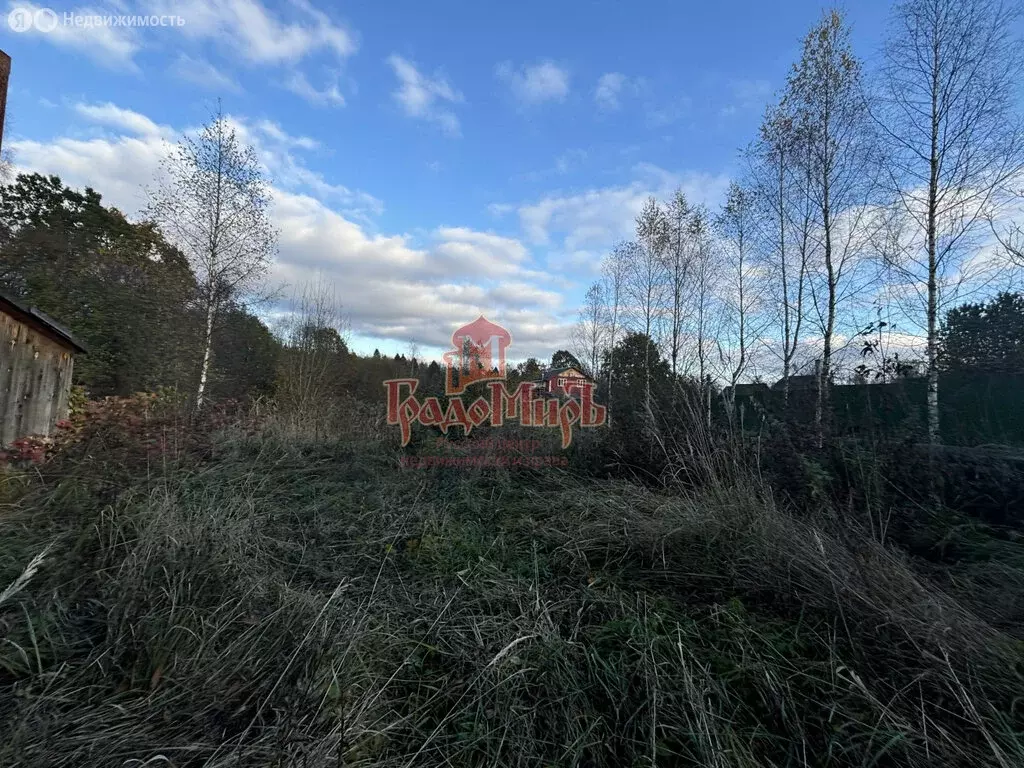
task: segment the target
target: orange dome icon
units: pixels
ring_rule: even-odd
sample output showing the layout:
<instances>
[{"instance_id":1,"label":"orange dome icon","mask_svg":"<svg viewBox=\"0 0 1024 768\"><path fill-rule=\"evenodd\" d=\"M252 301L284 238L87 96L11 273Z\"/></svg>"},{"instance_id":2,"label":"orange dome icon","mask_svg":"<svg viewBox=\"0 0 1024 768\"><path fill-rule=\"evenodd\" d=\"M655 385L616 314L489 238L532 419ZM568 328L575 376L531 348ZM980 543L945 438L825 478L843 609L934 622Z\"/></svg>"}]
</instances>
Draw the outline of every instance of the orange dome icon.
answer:
<instances>
[{"instance_id":1,"label":"orange dome icon","mask_svg":"<svg viewBox=\"0 0 1024 768\"><path fill-rule=\"evenodd\" d=\"M472 383L488 380L504 380L506 375L506 362L505 353L513 338L508 330L480 315L476 320L455 330L451 338L453 349L443 355L446 368L446 395L459 395Z\"/></svg>"}]
</instances>

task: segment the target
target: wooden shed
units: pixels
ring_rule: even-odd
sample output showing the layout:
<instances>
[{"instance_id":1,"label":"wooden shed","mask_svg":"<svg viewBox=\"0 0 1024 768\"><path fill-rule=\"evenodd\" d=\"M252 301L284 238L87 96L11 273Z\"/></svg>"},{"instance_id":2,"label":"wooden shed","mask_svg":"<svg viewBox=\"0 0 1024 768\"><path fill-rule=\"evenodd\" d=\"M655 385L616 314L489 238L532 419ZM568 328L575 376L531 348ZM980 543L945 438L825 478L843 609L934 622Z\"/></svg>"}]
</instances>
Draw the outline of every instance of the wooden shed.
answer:
<instances>
[{"instance_id":1,"label":"wooden shed","mask_svg":"<svg viewBox=\"0 0 1024 768\"><path fill-rule=\"evenodd\" d=\"M0 447L22 437L51 434L58 420L66 417L75 355L86 351L66 329L34 307L28 307L0 291Z\"/></svg>"}]
</instances>

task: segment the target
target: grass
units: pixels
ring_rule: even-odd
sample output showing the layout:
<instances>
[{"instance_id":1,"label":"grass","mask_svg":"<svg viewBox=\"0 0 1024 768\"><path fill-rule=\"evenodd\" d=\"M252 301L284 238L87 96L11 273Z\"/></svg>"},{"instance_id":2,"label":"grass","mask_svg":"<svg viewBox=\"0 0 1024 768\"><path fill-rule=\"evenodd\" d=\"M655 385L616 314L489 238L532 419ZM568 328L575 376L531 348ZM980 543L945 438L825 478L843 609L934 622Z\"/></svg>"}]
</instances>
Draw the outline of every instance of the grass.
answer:
<instances>
[{"instance_id":1,"label":"grass","mask_svg":"<svg viewBox=\"0 0 1024 768\"><path fill-rule=\"evenodd\" d=\"M781 508L753 477L740 476L684 493L656 493L628 483L583 480L557 470L399 470L394 452L378 443L321 443L258 437L221 439L201 461L173 462L117 477L94 463L49 466L37 477L0 478L0 764L4 766L845 766L1024 765L1021 704L1024 651L1019 625L986 619L998 611L984 585L1024 583L1020 573L988 569L944 580L824 507L812 513Z\"/></svg>"}]
</instances>

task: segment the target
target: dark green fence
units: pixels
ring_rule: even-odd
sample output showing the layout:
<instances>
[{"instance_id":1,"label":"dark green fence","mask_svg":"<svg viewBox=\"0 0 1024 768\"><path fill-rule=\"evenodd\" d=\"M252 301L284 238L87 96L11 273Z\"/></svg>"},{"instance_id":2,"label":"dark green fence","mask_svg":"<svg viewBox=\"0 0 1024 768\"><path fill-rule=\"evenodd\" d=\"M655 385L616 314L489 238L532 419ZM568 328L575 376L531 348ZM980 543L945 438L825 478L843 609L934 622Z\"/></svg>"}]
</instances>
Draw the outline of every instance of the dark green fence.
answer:
<instances>
[{"instance_id":1,"label":"dark green fence","mask_svg":"<svg viewBox=\"0 0 1024 768\"><path fill-rule=\"evenodd\" d=\"M1024 444L1024 374L947 373L940 376L940 428L943 441L949 445ZM835 385L830 392L833 428L837 434L888 437L924 436L926 423L926 381L922 379L908 379L886 384ZM788 408L784 403L782 392L772 390L737 396L737 407L746 428L756 428L763 415L800 424L812 425L814 418L816 393L812 388L790 392Z\"/></svg>"}]
</instances>

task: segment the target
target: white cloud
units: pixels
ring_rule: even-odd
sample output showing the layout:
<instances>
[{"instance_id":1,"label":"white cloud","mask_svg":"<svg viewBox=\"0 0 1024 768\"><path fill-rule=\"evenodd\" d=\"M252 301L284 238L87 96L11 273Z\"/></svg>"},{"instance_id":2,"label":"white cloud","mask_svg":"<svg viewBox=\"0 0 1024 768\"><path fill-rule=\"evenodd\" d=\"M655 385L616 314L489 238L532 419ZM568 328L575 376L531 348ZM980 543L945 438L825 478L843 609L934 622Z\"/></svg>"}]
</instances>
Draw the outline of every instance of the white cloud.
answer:
<instances>
[{"instance_id":1,"label":"white cloud","mask_svg":"<svg viewBox=\"0 0 1024 768\"><path fill-rule=\"evenodd\" d=\"M44 33L33 27L24 33L38 38L56 46L76 50L106 66L137 71L132 59L141 46L137 29L128 27L69 25L60 23L52 30ZM75 16L92 16L110 14L109 10L102 11L92 7L79 7L66 11ZM44 7L34 3L9 0L8 11L23 9L34 13ZM57 12L62 21L64 10Z\"/></svg>"},{"instance_id":2,"label":"white cloud","mask_svg":"<svg viewBox=\"0 0 1024 768\"><path fill-rule=\"evenodd\" d=\"M522 104L527 106L540 104L549 101L563 101L570 91L569 74L567 70L550 61L544 61L533 65L526 65L516 70L509 61L498 65L496 72L498 78L507 83L516 99Z\"/></svg>"},{"instance_id":3,"label":"white cloud","mask_svg":"<svg viewBox=\"0 0 1024 768\"><path fill-rule=\"evenodd\" d=\"M239 84L227 74L217 68L207 60L200 57L193 57L181 52L170 68L171 73L180 79L213 91L238 93L242 90Z\"/></svg>"},{"instance_id":4,"label":"white cloud","mask_svg":"<svg viewBox=\"0 0 1024 768\"><path fill-rule=\"evenodd\" d=\"M693 203L705 202L714 206L722 197L729 181L725 176L693 173L676 174L649 164L641 164L634 168L635 180L624 185L591 189L575 193L552 193L534 202L520 204L517 208L521 227L527 239L537 244L555 244L567 253L582 251L601 251L611 247L616 241L633 237L634 221L648 196L665 199L679 186Z\"/></svg>"},{"instance_id":5,"label":"white cloud","mask_svg":"<svg viewBox=\"0 0 1024 768\"><path fill-rule=\"evenodd\" d=\"M95 186L106 195L115 196L115 205L124 210L138 210L143 204L142 187L152 184L158 167L152 156L161 156L166 148L165 141L177 138L177 133L169 126L157 124L148 117L112 104L92 105L78 104L73 108L80 116L97 124L119 129L140 138L138 143L127 136L95 142L63 138L49 144L27 141L12 143L16 163L34 167L69 167L77 173L80 164L70 158L79 152L85 159L102 153L115 166L121 164L111 147L123 152L137 172L130 174L131 183L124 187L117 176L109 188L92 183L87 175L67 179L68 183ZM292 136L276 122L265 120L251 122L232 116L227 116L242 142L253 145L273 183L288 189L304 191L329 205L338 207L344 214L364 221L383 212L383 203L371 194L327 181L320 172L313 170L293 154L293 150L315 150L321 144L310 136ZM44 156L47 150L55 153L52 161ZM45 172L61 174L59 169Z\"/></svg>"},{"instance_id":6,"label":"white cloud","mask_svg":"<svg viewBox=\"0 0 1024 768\"><path fill-rule=\"evenodd\" d=\"M561 296L529 280L530 272L522 267L528 255L524 246L513 239L460 227L438 228L433 234L433 242L419 248L405 235L368 235L363 229L308 197L279 193L275 195L275 222L281 231L281 251L275 274L278 279L297 285L319 273L335 283L346 313L351 316L354 330L363 336L408 341L439 349L447 348L452 330L482 313L512 328L517 354L548 354L567 338L550 329L560 326L551 320L561 304Z\"/></svg>"},{"instance_id":7,"label":"white cloud","mask_svg":"<svg viewBox=\"0 0 1024 768\"><path fill-rule=\"evenodd\" d=\"M728 82L728 89L731 95L731 102L720 110L721 116L731 116L739 112L763 108L771 96L772 92L770 83L766 80L760 79L734 79Z\"/></svg>"},{"instance_id":8,"label":"white cloud","mask_svg":"<svg viewBox=\"0 0 1024 768\"><path fill-rule=\"evenodd\" d=\"M142 4L150 13L181 16L185 22L183 26L174 28L187 38L214 41L244 60L258 64L293 64L311 54L322 51L333 54L338 59L347 58L356 52L358 45L355 35L346 28L334 22L325 14L302 0L297 0L290 5L300 11L295 19L288 21L281 20L257 0L152 0L145 0Z\"/></svg>"},{"instance_id":9,"label":"white cloud","mask_svg":"<svg viewBox=\"0 0 1024 768\"><path fill-rule=\"evenodd\" d=\"M262 120L251 124L240 118L232 117L231 121L242 139L256 148L273 183L290 190L300 190L313 196L328 206L337 207L346 216L366 222L383 213L384 205L382 201L366 192L328 181L320 172L310 168L304 161L293 153L294 149L309 151L320 148L320 142L308 136L294 136L288 133L277 122Z\"/></svg>"},{"instance_id":10,"label":"white cloud","mask_svg":"<svg viewBox=\"0 0 1024 768\"><path fill-rule=\"evenodd\" d=\"M256 127L266 135L272 139L286 146L291 146L303 149L311 150L319 148L320 143L314 139L306 136L292 136L284 131L278 123L268 120L261 120L256 123Z\"/></svg>"},{"instance_id":11,"label":"white cloud","mask_svg":"<svg viewBox=\"0 0 1024 768\"><path fill-rule=\"evenodd\" d=\"M345 100L338 87L337 83L332 83L321 89L315 88L302 72L294 72L285 83L285 88L299 96L315 106L345 106Z\"/></svg>"},{"instance_id":12,"label":"white cloud","mask_svg":"<svg viewBox=\"0 0 1024 768\"><path fill-rule=\"evenodd\" d=\"M436 236L441 242L433 251L439 258L437 265L439 271L446 274L478 275L497 276L515 274L528 257L527 249L517 240L490 233L480 232L462 227L442 227L435 232Z\"/></svg>"},{"instance_id":13,"label":"white cloud","mask_svg":"<svg viewBox=\"0 0 1024 768\"><path fill-rule=\"evenodd\" d=\"M308 168L287 149L312 149L317 143L307 137L291 135L278 123L230 117L274 174L272 221L280 232L279 253L273 267L272 280L296 287L319 276L333 285L356 334L378 340L395 340L396 346L415 341L423 348L447 348L452 330L482 313L512 329L515 341L511 354L517 360L531 355L545 357L566 344L571 321L561 320L562 296L551 287L559 284L557 277L532 270L528 248L515 238L463 227L437 227L421 245L405 234L374 234L333 206L345 192L354 203L360 194L324 180L318 172ZM129 110L104 105L85 109L81 115L136 134L86 140L12 141L17 170L58 174L69 186L97 188L107 202L133 216L145 206L144 186L151 184L166 146L161 136L175 132Z\"/></svg>"},{"instance_id":14,"label":"white cloud","mask_svg":"<svg viewBox=\"0 0 1024 768\"><path fill-rule=\"evenodd\" d=\"M619 72L610 72L602 75L598 80L594 93L594 100L600 110L608 112L616 111L622 108L622 97L627 96L637 96L645 89L646 82L641 78L631 78Z\"/></svg>"},{"instance_id":15,"label":"white cloud","mask_svg":"<svg viewBox=\"0 0 1024 768\"><path fill-rule=\"evenodd\" d=\"M615 111L621 108L619 96L626 82L626 76L620 73L615 72L602 75L599 79L594 94L595 101L599 107L607 111Z\"/></svg>"},{"instance_id":16,"label":"white cloud","mask_svg":"<svg viewBox=\"0 0 1024 768\"><path fill-rule=\"evenodd\" d=\"M108 138L85 140L62 138L49 142L18 140L10 142L10 148L14 156L16 172L35 172L58 175L69 186L80 188L88 186L98 190L107 203L129 213L138 212L146 203L144 187L151 183L157 171L164 146L162 140L151 134L143 137L122 136L115 139Z\"/></svg>"},{"instance_id":17,"label":"white cloud","mask_svg":"<svg viewBox=\"0 0 1024 768\"><path fill-rule=\"evenodd\" d=\"M523 308L536 307L550 309L556 309L562 304L562 297L559 293L521 282L505 282L489 290L489 296L493 304L511 308Z\"/></svg>"},{"instance_id":18,"label":"white cloud","mask_svg":"<svg viewBox=\"0 0 1024 768\"><path fill-rule=\"evenodd\" d=\"M92 105L79 103L74 106L75 111L81 116L95 123L126 131L137 136L165 136L170 133L165 126L160 126L146 116L136 112L118 107L109 103Z\"/></svg>"},{"instance_id":19,"label":"white cloud","mask_svg":"<svg viewBox=\"0 0 1024 768\"><path fill-rule=\"evenodd\" d=\"M108 66L138 71L133 58L142 48L143 40L164 42L178 49L183 41L212 42L236 57L251 64L270 65L293 65L313 53L326 52L341 61L357 52L358 44L355 34L303 0L294 0L285 7L292 9L291 18L285 21L257 0L137 0L109 0L98 6L84 6L66 10L68 14L84 17L134 15L180 17L184 23L143 28L108 24L77 25L60 23L54 30L44 33L33 30L28 33L59 47L75 49ZM187 79L211 70L209 65L199 59L179 61ZM35 11L39 4L8 0L8 10L20 7ZM57 14L63 17L63 8Z\"/></svg>"},{"instance_id":20,"label":"white cloud","mask_svg":"<svg viewBox=\"0 0 1024 768\"><path fill-rule=\"evenodd\" d=\"M392 54L387 60L399 81L399 86L393 93L393 98L402 108L406 115L438 124L445 133L451 136L460 136L460 123L455 114L442 104L454 104L463 102L463 95L453 87L442 74L438 73L431 77L422 74L412 62L396 54Z\"/></svg>"}]
</instances>

